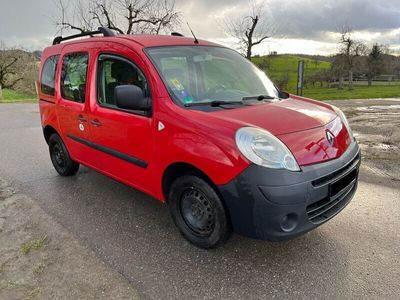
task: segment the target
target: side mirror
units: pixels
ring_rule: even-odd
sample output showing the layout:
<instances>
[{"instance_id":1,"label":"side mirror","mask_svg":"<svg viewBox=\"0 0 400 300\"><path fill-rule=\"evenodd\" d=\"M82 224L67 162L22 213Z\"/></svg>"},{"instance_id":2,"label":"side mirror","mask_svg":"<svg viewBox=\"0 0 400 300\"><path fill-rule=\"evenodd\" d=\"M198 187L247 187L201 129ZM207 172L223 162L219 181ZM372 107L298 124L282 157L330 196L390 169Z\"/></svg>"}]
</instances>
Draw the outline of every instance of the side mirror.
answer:
<instances>
[{"instance_id":1,"label":"side mirror","mask_svg":"<svg viewBox=\"0 0 400 300\"><path fill-rule=\"evenodd\" d=\"M117 107L124 109L133 110L137 110L146 111L150 110L151 106L151 102L149 98L144 96L142 89L140 87L133 85L121 85L114 88L114 98L116 102Z\"/></svg>"},{"instance_id":2,"label":"side mirror","mask_svg":"<svg viewBox=\"0 0 400 300\"><path fill-rule=\"evenodd\" d=\"M290 96L291 95L287 92L278 90L280 95L279 96L280 98L285 99L289 98Z\"/></svg>"}]
</instances>

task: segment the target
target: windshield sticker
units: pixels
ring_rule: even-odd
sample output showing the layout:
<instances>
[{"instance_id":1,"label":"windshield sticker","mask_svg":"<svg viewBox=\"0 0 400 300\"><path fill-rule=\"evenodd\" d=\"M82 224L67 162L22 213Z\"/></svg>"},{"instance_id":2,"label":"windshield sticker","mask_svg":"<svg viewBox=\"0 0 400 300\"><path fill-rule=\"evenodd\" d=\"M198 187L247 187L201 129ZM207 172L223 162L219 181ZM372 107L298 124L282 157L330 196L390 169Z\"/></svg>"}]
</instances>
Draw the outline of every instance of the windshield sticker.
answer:
<instances>
[{"instance_id":1,"label":"windshield sticker","mask_svg":"<svg viewBox=\"0 0 400 300\"><path fill-rule=\"evenodd\" d=\"M178 79L174 78L175 79L170 80L173 85L174 86L176 90L181 91L182 91L184 90L184 86L180 83Z\"/></svg>"},{"instance_id":2,"label":"windshield sticker","mask_svg":"<svg viewBox=\"0 0 400 300\"><path fill-rule=\"evenodd\" d=\"M183 98L183 100L184 104L188 104L193 102L193 98L191 96L187 96Z\"/></svg>"}]
</instances>

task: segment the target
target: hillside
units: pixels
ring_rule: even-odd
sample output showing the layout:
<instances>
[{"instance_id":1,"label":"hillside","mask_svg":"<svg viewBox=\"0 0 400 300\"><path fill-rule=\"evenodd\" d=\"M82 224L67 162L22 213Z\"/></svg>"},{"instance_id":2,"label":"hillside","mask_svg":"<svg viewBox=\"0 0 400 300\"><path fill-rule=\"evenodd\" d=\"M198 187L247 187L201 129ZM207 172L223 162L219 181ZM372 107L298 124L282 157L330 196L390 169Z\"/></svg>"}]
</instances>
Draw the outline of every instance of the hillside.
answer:
<instances>
[{"instance_id":1,"label":"hillside","mask_svg":"<svg viewBox=\"0 0 400 300\"><path fill-rule=\"evenodd\" d=\"M271 79L276 83L277 83L287 76L288 80L287 90L290 92L295 92L296 90L297 73L298 63L300 60L304 60L305 64L305 78L309 75L313 74L321 70L330 68L331 63L324 61L307 58L294 55L275 55L271 56L253 57L252 60L256 65L266 72Z\"/></svg>"}]
</instances>

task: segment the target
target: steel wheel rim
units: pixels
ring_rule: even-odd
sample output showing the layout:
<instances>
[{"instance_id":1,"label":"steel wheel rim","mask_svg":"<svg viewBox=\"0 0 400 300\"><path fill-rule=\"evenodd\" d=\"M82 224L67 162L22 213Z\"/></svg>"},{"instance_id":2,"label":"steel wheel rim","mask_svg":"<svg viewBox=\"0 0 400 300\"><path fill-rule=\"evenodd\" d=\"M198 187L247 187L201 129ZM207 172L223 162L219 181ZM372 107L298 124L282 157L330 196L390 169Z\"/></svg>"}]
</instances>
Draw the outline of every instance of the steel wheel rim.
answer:
<instances>
[{"instance_id":1,"label":"steel wheel rim","mask_svg":"<svg viewBox=\"0 0 400 300\"><path fill-rule=\"evenodd\" d=\"M65 154L60 144L61 143L56 142L53 146L52 151L52 155L53 161L57 166L60 169L64 170L64 169L66 165L66 159Z\"/></svg>"},{"instance_id":2,"label":"steel wheel rim","mask_svg":"<svg viewBox=\"0 0 400 300\"><path fill-rule=\"evenodd\" d=\"M192 188L183 192L180 203L180 208L182 217L186 224L192 231L198 235L205 236L209 236L214 228L215 221L214 210L213 210L210 202L204 194L196 189Z\"/></svg>"}]
</instances>

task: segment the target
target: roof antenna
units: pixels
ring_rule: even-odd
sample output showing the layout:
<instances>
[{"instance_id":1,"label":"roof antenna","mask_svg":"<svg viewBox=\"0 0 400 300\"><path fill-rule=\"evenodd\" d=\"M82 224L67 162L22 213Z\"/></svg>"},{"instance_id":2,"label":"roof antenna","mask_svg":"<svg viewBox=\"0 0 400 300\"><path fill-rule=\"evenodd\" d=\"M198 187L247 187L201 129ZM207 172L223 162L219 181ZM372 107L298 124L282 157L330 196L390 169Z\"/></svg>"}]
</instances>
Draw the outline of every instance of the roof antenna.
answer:
<instances>
[{"instance_id":1,"label":"roof antenna","mask_svg":"<svg viewBox=\"0 0 400 300\"><path fill-rule=\"evenodd\" d=\"M194 42L195 44L199 44L199 42L192 30L188 22L187 23L187 24L189 28L189 29L192 34L194 38Z\"/></svg>"}]
</instances>

